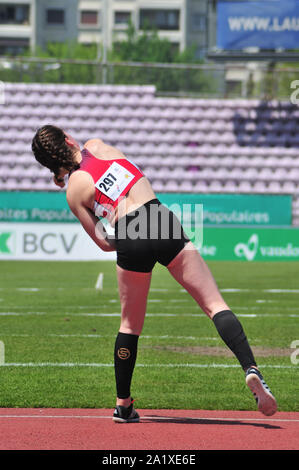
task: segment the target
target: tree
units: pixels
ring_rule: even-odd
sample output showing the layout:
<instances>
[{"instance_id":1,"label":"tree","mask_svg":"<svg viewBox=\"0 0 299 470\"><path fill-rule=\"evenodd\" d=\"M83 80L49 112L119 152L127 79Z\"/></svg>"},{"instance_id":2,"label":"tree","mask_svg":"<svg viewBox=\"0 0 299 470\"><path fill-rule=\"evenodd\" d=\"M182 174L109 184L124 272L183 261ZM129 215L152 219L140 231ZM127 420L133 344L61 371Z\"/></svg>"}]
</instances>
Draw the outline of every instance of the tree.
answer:
<instances>
[{"instance_id":1,"label":"tree","mask_svg":"<svg viewBox=\"0 0 299 470\"><path fill-rule=\"evenodd\" d=\"M126 40L114 42L112 48L108 53L107 82L114 84L154 84L159 92L173 92L210 93L214 89L216 93L217 82L211 73L199 69L192 70L184 68L169 68L166 64L183 64L187 63L198 64L203 63L195 57L195 47L188 47L184 51L180 51L167 39L159 37L157 30L146 28L141 32L136 31L131 22L127 29L127 36ZM98 51L98 44L85 45L75 42L68 42L64 43L48 43L44 49L38 48L35 52L34 58L50 59L50 62L21 62L17 60L12 65L13 69L0 72L0 79L13 81L17 79L24 82L71 83L90 84L102 82L102 64L97 61ZM153 64L151 67L134 66L135 62ZM62 61L72 59L82 63L66 63ZM132 62L127 66L116 64L120 62ZM33 56L30 51L25 54L24 58ZM163 67L154 64L165 64Z\"/></svg>"},{"instance_id":2,"label":"tree","mask_svg":"<svg viewBox=\"0 0 299 470\"><path fill-rule=\"evenodd\" d=\"M202 70L191 70L183 68L163 68L154 65L155 63L164 64L202 63L203 61L197 59L195 55L195 45L187 48L183 51L179 51L168 39L159 37L157 30L146 27L141 33L137 32L131 22L127 30L127 40L114 42L110 56L110 60L114 62L134 62L153 63L152 67L136 67L132 66L124 67L119 67L115 66L113 72L113 79L114 83L125 83L123 84L135 83L154 84L159 91L169 92L188 91L198 92L205 89L205 92L211 91L214 83L214 78L205 74Z\"/></svg>"}]
</instances>

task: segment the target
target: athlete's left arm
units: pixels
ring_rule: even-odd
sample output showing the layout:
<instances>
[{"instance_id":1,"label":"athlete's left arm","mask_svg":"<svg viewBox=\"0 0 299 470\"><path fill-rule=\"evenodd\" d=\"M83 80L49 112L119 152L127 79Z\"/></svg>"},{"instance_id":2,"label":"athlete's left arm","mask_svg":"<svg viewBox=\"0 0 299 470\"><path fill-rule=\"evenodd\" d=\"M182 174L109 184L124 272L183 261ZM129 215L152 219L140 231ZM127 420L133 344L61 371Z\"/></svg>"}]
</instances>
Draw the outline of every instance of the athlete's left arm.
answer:
<instances>
[{"instance_id":1,"label":"athlete's left arm","mask_svg":"<svg viewBox=\"0 0 299 470\"><path fill-rule=\"evenodd\" d=\"M67 194L67 200L70 208L74 214L78 219L85 230L95 243L104 251L115 251L115 246L114 239L108 235L103 224L93 213L91 209L94 199L94 189L93 182L90 175L82 171L78 171L71 176L68 187Z\"/></svg>"}]
</instances>

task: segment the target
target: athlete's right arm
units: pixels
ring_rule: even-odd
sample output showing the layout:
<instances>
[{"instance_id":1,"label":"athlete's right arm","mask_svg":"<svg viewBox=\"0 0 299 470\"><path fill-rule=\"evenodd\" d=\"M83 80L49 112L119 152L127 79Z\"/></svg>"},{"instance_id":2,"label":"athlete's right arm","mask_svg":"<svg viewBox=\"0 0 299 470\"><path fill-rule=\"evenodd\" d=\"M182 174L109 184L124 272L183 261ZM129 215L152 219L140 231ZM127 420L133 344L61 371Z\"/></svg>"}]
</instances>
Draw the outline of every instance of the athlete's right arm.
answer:
<instances>
[{"instance_id":1,"label":"athlete's right arm","mask_svg":"<svg viewBox=\"0 0 299 470\"><path fill-rule=\"evenodd\" d=\"M80 222L84 229L96 244L104 251L114 251L115 249L114 240L107 233L104 226L97 217L93 214L92 209L94 201L94 187L92 177L87 173L82 171L78 171L70 176L67 192L67 201L71 210Z\"/></svg>"}]
</instances>

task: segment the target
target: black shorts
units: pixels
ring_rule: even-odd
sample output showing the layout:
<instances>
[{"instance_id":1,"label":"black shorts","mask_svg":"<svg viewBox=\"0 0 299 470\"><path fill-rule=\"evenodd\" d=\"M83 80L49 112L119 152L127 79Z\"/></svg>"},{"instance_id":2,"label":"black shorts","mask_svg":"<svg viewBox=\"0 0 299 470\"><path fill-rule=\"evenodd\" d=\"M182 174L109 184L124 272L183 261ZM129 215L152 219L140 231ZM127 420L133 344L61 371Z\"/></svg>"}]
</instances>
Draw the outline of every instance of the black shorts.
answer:
<instances>
[{"instance_id":1,"label":"black shorts","mask_svg":"<svg viewBox=\"0 0 299 470\"><path fill-rule=\"evenodd\" d=\"M141 272L151 272L157 261L166 267L170 263L189 241L184 231L180 222L173 212L169 210L157 199L153 199L134 211L119 219L115 225L115 240L117 255L117 263L121 268L132 271Z\"/></svg>"}]
</instances>

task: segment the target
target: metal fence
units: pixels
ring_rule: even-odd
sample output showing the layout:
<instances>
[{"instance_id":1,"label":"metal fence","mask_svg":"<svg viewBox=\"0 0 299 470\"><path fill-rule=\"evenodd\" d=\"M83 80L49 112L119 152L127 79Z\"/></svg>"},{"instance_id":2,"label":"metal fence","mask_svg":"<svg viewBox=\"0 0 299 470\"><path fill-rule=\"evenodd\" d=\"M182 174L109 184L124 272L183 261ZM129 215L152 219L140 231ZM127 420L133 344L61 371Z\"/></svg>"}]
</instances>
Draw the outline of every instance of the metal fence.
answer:
<instances>
[{"instance_id":1,"label":"metal fence","mask_svg":"<svg viewBox=\"0 0 299 470\"><path fill-rule=\"evenodd\" d=\"M7 82L91 84L121 84L156 85L157 94L164 95L211 98L234 98L238 97L262 99L289 99L292 92L292 83L299 78L299 67L286 68L279 64L271 65L249 62L245 64L178 64L123 62L109 62L105 63L97 61L16 57L6 57L0 57L0 81Z\"/></svg>"}]
</instances>

